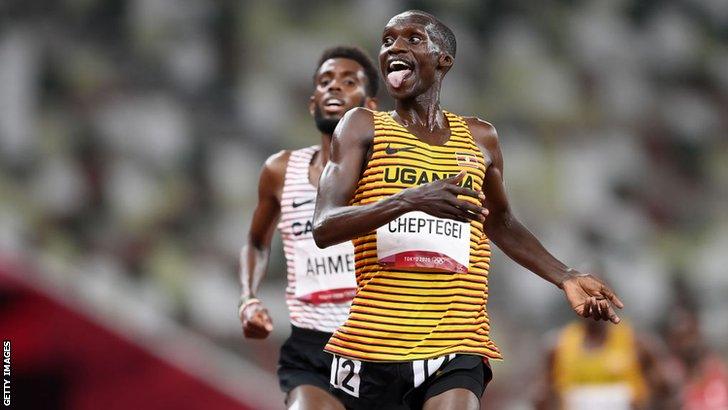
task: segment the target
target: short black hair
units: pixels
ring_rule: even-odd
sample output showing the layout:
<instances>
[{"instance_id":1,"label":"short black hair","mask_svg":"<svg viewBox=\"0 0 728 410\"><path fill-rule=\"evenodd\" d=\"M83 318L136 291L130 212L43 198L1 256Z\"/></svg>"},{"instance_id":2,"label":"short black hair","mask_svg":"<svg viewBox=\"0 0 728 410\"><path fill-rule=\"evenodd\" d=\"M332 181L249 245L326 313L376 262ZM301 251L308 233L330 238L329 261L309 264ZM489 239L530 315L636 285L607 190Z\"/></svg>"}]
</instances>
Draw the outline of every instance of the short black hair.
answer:
<instances>
[{"instance_id":1,"label":"short black hair","mask_svg":"<svg viewBox=\"0 0 728 410\"><path fill-rule=\"evenodd\" d=\"M417 17L420 23L424 25L430 34L434 34L434 39L440 47L450 54L454 58L456 54L457 45L456 42L456 38L452 30L433 15L421 10L409 10L399 14L408 14Z\"/></svg>"},{"instance_id":2,"label":"short black hair","mask_svg":"<svg viewBox=\"0 0 728 410\"><path fill-rule=\"evenodd\" d=\"M324 62L330 59L337 58L342 58L354 60L361 65L367 78L366 91L368 97L376 97L379 86L379 77L377 69L367 54L361 48L354 46L336 46L325 50L322 54L318 62L314 76L314 82L316 74Z\"/></svg>"}]
</instances>

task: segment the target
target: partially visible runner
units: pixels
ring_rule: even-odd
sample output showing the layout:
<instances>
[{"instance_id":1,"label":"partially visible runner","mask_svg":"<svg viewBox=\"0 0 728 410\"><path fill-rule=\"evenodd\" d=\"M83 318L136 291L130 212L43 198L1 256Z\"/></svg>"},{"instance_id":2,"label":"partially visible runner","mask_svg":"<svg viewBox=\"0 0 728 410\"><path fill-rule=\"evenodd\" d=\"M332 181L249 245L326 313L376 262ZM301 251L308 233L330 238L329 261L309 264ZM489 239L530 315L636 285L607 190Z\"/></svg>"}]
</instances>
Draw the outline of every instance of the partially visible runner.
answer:
<instances>
[{"instance_id":1,"label":"partially visible runner","mask_svg":"<svg viewBox=\"0 0 728 410\"><path fill-rule=\"evenodd\" d=\"M645 335L637 334L633 326L624 321L616 326L610 326L600 321L575 321L561 329L554 344L548 349L535 408L540 410L555 409L575 410L595 408L604 409L639 409L662 408L662 399L670 394L668 386L661 363L665 354L656 342Z\"/></svg>"},{"instance_id":2,"label":"partially visible runner","mask_svg":"<svg viewBox=\"0 0 728 410\"><path fill-rule=\"evenodd\" d=\"M352 107L365 107L375 109L378 84L378 74L372 62L360 48L339 46L326 50L321 57L313 79L315 88L309 102L309 110L321 135L321 144L291 151L284 150L268 158L261 172L258 189L258 203L253 215L246 245L242 249L240 258L242 290L239 309L239 315L245 337L259 339L266 338L273 328L271 318L263 304L255 295L268 269L271 240L276 225L281 234L288 269L286 297L291 323L291 335L281 348L278 369L280 387L286 395L286 406L298 409L341 409L341 405L327 390L332 355L322 351L331 334L346 318L355 289L353 251L353 245L348 241L324 250L317 248L312 238L312 223L318 179L330 155L331 136L341 117Z\"/></svg>"},{"instance_id":3,"label":"partially visible runner","mask_svg":"<svg viewBox=\"0 0 728 410\"><path fill-rule=\"evenodd\" d=\"M489 237L512 259L563 290L570 305L581 316L620 322L611 304L621 308L622 304L606 284L590 274L581 273L556 260L512 214L503 182L503 159L494 126L475 117L462 117L440 108L440 92L443 78L454 63L456 44L452 31L430 14L411 10L393 17L384 29L379 59L388 92L395 100L394 112L378 112L358 107L345 115L334 134L331 159L320 178L313 234L318 245L324 247L351 240L355 244L357 291L347 321L335 332L325 349L334 354L330 383L337 396L350 408L375 408L476 409L491 374L486 358L501 359L501 354L489 336L490 325L486 309L490 255Z\"/></svg>"},{"instance_id":4,"label":"partially visible runner","mask_svg":"<svg viewBox=\"0 0 728 410\"><path fill-rule=\"evenodd\" d=\"M687 410L728 410L728 366L722 357L710 347L704 337L698 314L693 307L684 306L677 309L671 314L667 324L665 336L671 358L667 364L669 377L677 392L674 398L673 407L664 408L679 408Z\"/></svg>"}]
</instances>

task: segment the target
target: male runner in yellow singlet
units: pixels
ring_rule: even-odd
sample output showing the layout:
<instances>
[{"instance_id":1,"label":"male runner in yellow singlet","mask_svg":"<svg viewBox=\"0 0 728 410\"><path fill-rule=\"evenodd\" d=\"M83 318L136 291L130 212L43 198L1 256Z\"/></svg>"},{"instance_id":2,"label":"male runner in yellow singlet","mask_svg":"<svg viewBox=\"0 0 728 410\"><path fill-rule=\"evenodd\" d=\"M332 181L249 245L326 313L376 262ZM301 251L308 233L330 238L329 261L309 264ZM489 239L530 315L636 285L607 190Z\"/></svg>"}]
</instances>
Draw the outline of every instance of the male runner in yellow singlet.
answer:
<instances>
[{"instance_id":1,"label":"male runner in yellow singlet","mask_svg":"<svg viewBox=\"0 0 728 410\"><path fill-rule=\"evenodd\" d=\"M660 363L663 356L656 342L642 335L637 335L633 327L625 321L614 327L599 321L574 321L559 331L558 337L548 350L535 404L538 410L556 409L573 410L597 408L602 409L628 409L663 408L660 396L669 395L668 388Z\"/></svg>"},{"instance_id":2,"label":"male runner in yellow singlet","mask_svg":"<svg viewBox=\"0 0 728 410\"><path fill-rule=\"evenodd\" d=\"M581 316L620 322L611 305L623 306L612 290L596 277L571 269L553 257L511 213L503 182L503 160L494 126L478 118L461 116L442 110L439 99L443 78L454 63L456 44L452 31L430 14L411 10L393 17L384 28L379 58L388 93L396 100L394 112L379 112L358 108L346 113L334 133L331 158L320 179L314 222L314 239L321 248L352 239L355 247L357 288L348 319L331 337L325 349L334 355L330 381L332 391L350 408L477 408L490 372L483 358L501 358L500 352L489 336L489 322L486 308L490 254L489 238L511 258L563 290L570 305Z\"/></svg>"}]
</instances>

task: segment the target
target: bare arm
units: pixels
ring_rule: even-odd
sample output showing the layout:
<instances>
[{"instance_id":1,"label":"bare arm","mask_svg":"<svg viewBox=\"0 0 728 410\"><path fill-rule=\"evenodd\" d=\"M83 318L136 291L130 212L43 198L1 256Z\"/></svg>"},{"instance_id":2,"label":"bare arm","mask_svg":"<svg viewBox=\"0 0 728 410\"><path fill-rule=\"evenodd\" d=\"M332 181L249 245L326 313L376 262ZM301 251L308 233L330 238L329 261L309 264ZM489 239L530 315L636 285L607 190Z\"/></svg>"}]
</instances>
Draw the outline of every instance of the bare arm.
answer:
<instances>
[{"instance_id":1,"label":"bare arm","mask_svg":"<svg viewBox=\"0 0 728 410\"><path fill-rule=\"evenodd\" d=\"M470 117L467 121L477 145L490 160L490 165L486 171L484 184L485 204L489 211L489 215L484 224L484 229L489 238L507 255L517 263L564 290L573 309L581 316L612 321L618 323L619 319L612 309L608 301L620 308L624 306L609 287L593 275L580 273L568 267L549 253L533 234L520 223L511 210L503 180L503 160L495 128L487 122Z\"/></svg>"},{"instance_id":2,"label":"bare arm","mask_svg":"<svg viewBox=\"0 0 728 410\"><path fill-rule=\"evenodd\" d=\"M280 202L286 166L290 153L285 150L268 158L262 169L259 180L258 191L258 203L254 212L246 244L241 250L240 261L241 301L244 303L239 312L245 336L253 338L265 338L272 329L272 323L267 311L260 302L244 304L250 301L255 302L257 290L268 269L271 241L278 220L280 216Z\"/></svg>"},{"instance_id":3,"label":"bare arm","mask_svg":"<svg viewBox=\"0 0 728 410\"><path fill-rule=\"evenodd\" d=\"M372 113L365 109L351 109L340 121L333 135L330 158L320 177L315 211L313 236L317 245L323 247L346 241L367 233L405 213L404 204L393 197L364 206L348 206L354 194L361 171L372 143L374 134Z\"/></svg>"},{"instance_id":4,"label":"bare arm","mask_svg":"<svg viewBox=\"0 0 728 410\"><path fill-rule=\"evenodd\" d=\"M572 275L567 272L569 268L550 254L530 231L524 227L518 219L513 215L504 185L503 174L503 159L495 128L486 122L478 120L471 120L469 124L479 146L490 158L490 164L485 173L484 190L486 198L485 203L490 213L484 224L484 228L489 238L508 256L521 265L548 281L560 287L562 282Z\"/></svg>"},{"instance_id":5,"label":"bare arm","mask_svg":"<svg viewBox=\"0 0 728 410\"><path fill-rule=\"evenodd\" d=\"M464 221L472 219L483 219L484 209L457 198L458 194L480 197L478 192L456 186L458 182L465 174L402 190L396 194L376 202L360 206L350 206L367 154L372 144L374 131L371 111L361 108L357 108L348 112L342 119L333 135L330 159L321 176L319 183L314 223L313 237L319 247L325 247L364 235L410 211L419 210L435 216Z\"/></svg>"}]
</instances>

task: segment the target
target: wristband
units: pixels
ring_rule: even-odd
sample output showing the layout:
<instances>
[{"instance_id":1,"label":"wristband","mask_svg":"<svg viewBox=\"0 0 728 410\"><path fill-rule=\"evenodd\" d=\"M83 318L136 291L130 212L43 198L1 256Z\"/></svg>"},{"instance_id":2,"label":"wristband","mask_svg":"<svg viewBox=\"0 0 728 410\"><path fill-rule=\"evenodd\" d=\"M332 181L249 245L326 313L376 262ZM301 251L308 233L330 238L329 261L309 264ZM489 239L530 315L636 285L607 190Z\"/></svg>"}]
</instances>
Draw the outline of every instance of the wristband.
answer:
<instances>
[{"instance_id":1,"label":"wristband","mask_svg":"<svg viewBox=\"0 0 728 410\"><path fill-rule=\"evenodd\" d=\"M242 314L245 310L248 307L253 304L261 304L260 300L256 298L242 299L242 297L240 302L239 309L239 314Z\"/></svg>"},{"instance_id":2,"label":"wristband","mask_svg":"<svg viewBox=\"0 0 728 410\"><path fill-rule=\"evenodd\" d=\"M557 285L558 288L563 289L563 283L569 279L579 275L581 273L575 269L569 267L563 272L566 276L561 278L556 285Z\"/></svg>"}]
</instances>

